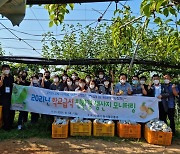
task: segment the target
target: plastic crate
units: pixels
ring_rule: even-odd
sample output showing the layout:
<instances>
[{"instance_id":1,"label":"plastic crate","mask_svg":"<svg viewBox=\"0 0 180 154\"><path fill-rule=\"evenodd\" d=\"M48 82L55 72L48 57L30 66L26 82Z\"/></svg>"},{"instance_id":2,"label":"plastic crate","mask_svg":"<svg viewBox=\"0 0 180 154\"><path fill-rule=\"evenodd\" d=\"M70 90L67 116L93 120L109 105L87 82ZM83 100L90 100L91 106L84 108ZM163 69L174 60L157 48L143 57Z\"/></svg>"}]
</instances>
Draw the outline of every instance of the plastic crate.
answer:
<instances>
[{"instance_id":1,"label":"plastic crate","mask_svg":"<svg viewBox=\"0 0 180 154\"><path fill-rule=\"evenodd\" d=\"M147 142L151 144L163 145L166 146L171 145L172 139L172 132L168 132L156 131L151 131L145 124L145 127L144 136Z\"/></svg>"},{"instance_id":2,"label":"plastic crate","mask_svg":"<svg viewBox=\"0 0 180 154\"><path fill-rule=\"evenodd\" d=\"M0 106L0 121L2 118L2 106Z\"/></svg>"},{"instance_id":3,"label":"plastic crate","mask_svg":"<svg viewBox=\"0 0 180 154\"><path fill-rule=\"evenodd\" d=\"M70 121L70 136L91 136L92 128L92 122L90 121L87 123L80 123L82 122L72 123Z\"/></svg>"},{"instance_id":4,"label":"plastic crate","mask_svg":"<svg viewBox=\"0 0 180 154\"><path fill-rule=\"evenodd\" d=\"M117 135L122 138L141 138L141 125L139 124L122 124L118 122L117 125Z\"/></svg>"},{"instance_id":5,"label":"plastic crate","mask_svg":"<svg viewBox=\"0 0 180 154\"><path fill-rule=\"evenodd\" d=\"M106 136L113 137L114 135L115 130L115 126L114 122L111 124L109 124L105 123L105 124L93 122L93 135L96 136Z\"/></svg>"},{"instance_id":6,"label":"plastic crate","mask_svg":"<svg viewBox=\"0 0 180 154\"><path fill-rule=\"evenodd\" d=\"M62 124L56 125L54 122L52 125L52 138L67 138L68 137L68 133L69 121L66 122L68 123L64 125Z\"/></svg>"},{"instance_id":7,"label":"plastic crate","mask_svg":"<svg viewBox=\"0 0 180 154\"><path fill-rule=\"evenodd\" d=\"M0 128L1 128L3 123L2 114L2 106L0 106Z\"/></svg>"}]
</instances>

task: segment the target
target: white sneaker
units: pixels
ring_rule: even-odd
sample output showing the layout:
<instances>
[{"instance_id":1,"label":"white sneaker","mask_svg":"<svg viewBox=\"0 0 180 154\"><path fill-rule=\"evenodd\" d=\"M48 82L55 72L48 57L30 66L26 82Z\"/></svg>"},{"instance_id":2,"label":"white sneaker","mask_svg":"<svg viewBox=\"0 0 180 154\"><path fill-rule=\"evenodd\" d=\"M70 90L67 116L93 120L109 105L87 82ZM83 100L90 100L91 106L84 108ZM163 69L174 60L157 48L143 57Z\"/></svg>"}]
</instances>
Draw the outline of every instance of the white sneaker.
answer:
<instances>
[{"instance_id":1,"label":"white sneaker","mask_svg":"<svg viewBox=\"0 0 180 154\"><path fill-rule=\"evenodd\" d=\"M22 129L22 125L18 125L18 130L21 130Z\"/></svg>"}]
</instances>

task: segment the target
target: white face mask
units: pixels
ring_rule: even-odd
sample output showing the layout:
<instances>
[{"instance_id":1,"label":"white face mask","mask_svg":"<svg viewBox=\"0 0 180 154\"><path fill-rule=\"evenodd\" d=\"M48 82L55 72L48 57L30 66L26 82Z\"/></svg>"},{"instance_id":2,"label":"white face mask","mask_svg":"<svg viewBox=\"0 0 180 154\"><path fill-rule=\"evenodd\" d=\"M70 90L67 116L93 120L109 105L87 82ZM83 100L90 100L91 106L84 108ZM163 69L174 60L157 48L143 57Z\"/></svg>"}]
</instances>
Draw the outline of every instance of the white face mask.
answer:
<instances>
[{"instance_id":1,"label":"white face mask","mask_svg":"<svg viewBox=\"0 0 180 154\"><path fill-rule=\"evenodd\" d=\"M169 84L170 82L170 80L166 79L164 81L165 84Z\"/></svg>"},{"instance_id":2,"label":"white face mask","mask_svg":"<svg viewBox=\"0 0 180 154\"><path fill-rule=\"evenodd\" d=\"M90 88L92 89L96 86L93 84L89 86L91 87Z\"/></svg>"},{"instance_id":3,"label":"white face mask","mask_svg":"<svg viewBox=\"0 0 180 154\"><path fill-rule=\"evenodd\" d=\"M145 81L144 80L140 80L140 84L143 84L141 85L145 84Z\"/></svg>"},{"instance_id":4,"label":"white face mask","mask_svg":"<svg viewBox=\"0 0 180 154\"><path fill-rule=\"evenodd\" d=\"M76 76L72 75L72 79L75 80L76 78Z\"/></svg>"},{"instance_id":5,"label":"white face mask","mask_svg":"<svg viewBox=\"0 0 180 154\"><path fill-rule=\"evenodd\" d=\"M42 77L39 77L39 80L42 80Z\"/></svg>"},{"instance_id":6,"label":"white face mask","mask_svg":"<svg viewBox=\"0 0 180 154\"><path fill-rule=\"evenodd\" d=\"M159 80L154 80L153 82L155 85L159 84Z\"/></svg>"},{"instance_id":7,"label":"white face mask","mask_svg":"<svg viewBox=\"0 0 180 154\"><path fill-rule=\"evenodd\" d=\"M64 81L68 78L66 76L63 76L63 81Z\"/></svg>"},{"instance_id":8,"label":"white face mask","mask_svg":"<svg viewBox=\"0 0 180 154\"><path fill-rule=\"evenodd\" d=\"M125 82L126 84L126 80L120 80L120 83L124 84Z\"/></svg>"},{"instance_id":9,"label":"white face mask","mask_svg":"<svg viewBox=\"0 0 180 154\"><path fill-rule=\"evenodd\" d=\"M91 79L90 78L86 78L86 82L89 83Z\"/></svg>"},{"instance_id":10,"label":"white face mask","mask_svg":"<svg viewBox=\"0 0 180 154\"><path fill-rule=\"evenodd\" d=\"M108 86L109 85L109 81L105 81L104 84L106 86Z\"/></svg>"},{"instance_id":11,"label":"white face mask","mask_svg":"<svg viewBox=\"0 0 180 154\"><path fill-rule=\"evenodd\" d=\"M79 84L78 80L76 83L75 81L75 85L78 86Z\"/></svg>"},{"instance_id":12,"label":"white face mask","mask_svg":"<svg viewBox=\"0 0 180 154\"><path fill-rule=\"evenodd\" d=\"M55 78L52 80L56 83L60 80L57 78Z\"/></svg>"},{"instance_id":13,"label":"white face mask","mask_svg":"<svg viewBox=\"0 0 180 154\"><path fill-rule=\"evenodd\" d=\"M79 85L82 89L85 85L84 83L79 83Z\"/></svg>"},{"instance_id":14,"label":"white face mask","mask_svg":"<svg viewBox=\"0 0 180 154\"><path fill-rule=\"evenodd\" d=\"M72 84L72 82L70 81L66 83L68 84L66 85L71 86Z\"/></svg>"},{"instance_id":15,"label":"white face mask","mask_svg":"<svg viewBox=\"0 0 180 154\"><path fill-rule=\"evenodd\" d=\"M10 70L4 70L3 73L7 75L8 74L10 73Z\"/></svg>"},{"instance_id":16,"label":"white face mask","mask_svg":"<svg viewBox=\"0 0 180 154\"><path fill-rule=\"evenodd\" d=\"M99 77L101 79L105 76L102 74L100 74Z\"/></svg>"},{"instance_id":17,"label":"white face mask","mask_svg":"<svg viewBox=\"0 0 180 154\"><path fill-rule=\"evenodd\" d=\"M34 79L33 82L35 84L39 83L38 82L38 80Z\"/></svg>"}]
</instances>

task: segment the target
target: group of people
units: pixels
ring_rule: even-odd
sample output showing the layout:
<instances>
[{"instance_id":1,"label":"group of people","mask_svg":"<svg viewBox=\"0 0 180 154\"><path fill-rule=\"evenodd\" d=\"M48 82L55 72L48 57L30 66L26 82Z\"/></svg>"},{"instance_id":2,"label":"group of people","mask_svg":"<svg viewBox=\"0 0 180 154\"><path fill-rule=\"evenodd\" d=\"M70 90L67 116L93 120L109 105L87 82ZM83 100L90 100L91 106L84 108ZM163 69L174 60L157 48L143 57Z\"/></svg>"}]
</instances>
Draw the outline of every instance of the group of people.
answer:
<instances>
[{"instance_id":1,"label":"group of people","mask_svg":"<svg viewBox=\"0 0 180 154\"><path fill-rule=\"evenodd\" d=\"M70 76L65 72L61 75L55 75L51 77L51 73L49 71L45 71L44 74L40 73L36 75L31 76L28 81L28 73L25 71L20 71L16 80L14 82L14 77L10 73L10 69L9 65L2 65L2 73L0 79L0 102L3 107L3 129L7 130L11 130L13 124L15 111L10 110L11 102L11 96L12 92L13 84L14 83L25 86L33 86L52 90L65 91L73 91L82 92L103 94L120 96L121 95L135 95L151 97L157 97L159 101L158 103L159 107L159 119L165 121L167 124L167 116L170 121L170 126L172 130L173 134L175 134L175 123L174 119L175 113L175 97L179 96L180 86L175 84L171 83L171 76L168 74L164 74L163 78L164 82L161 83L162 80L158 74L153 75L151 80L148 84L146 76L140 76L140 77L136 75L132 76L131 81L132 79L131 85L128 81L128 78L126 74L122 73L119 75L119 79L118 83L114 84L114 76L112 72L110 77L106 76L103 70L99 71L96 77L92 77L91 75L87 75L84 79L78 77L78 74L74 72ZM18 121L18 129L22 129L23 123L27 122L28 113L24 111L20 111ZM31 113L31 122L34 123L38 122L39 114L35 113Z\"/></svg>"}]
</instances>

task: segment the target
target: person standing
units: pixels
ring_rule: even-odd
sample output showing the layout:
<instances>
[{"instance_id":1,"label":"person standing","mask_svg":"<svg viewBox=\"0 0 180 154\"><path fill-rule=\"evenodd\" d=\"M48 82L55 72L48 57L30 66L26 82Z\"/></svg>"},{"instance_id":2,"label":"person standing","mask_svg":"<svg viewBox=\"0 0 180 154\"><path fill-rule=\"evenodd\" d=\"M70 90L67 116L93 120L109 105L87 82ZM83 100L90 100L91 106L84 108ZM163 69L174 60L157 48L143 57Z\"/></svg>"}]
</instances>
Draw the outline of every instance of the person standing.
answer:
<instances>
[{"instance_id":1,"label":"person standing","mask_svg":"<svg viewBox=\"0 0 180 154\"><path fill-rule=\"evenodd\" d=\"M127 82L127 75L123 73L122 74L121 73L119 77L120 81L120 82L115 85L114 91L115 95L119 95L117 96L122 95L131 95L132 93L132 89L131 85Z\"/></svg>"},{"instance_id":2,"label":"person standing","mask_svg":"<svg viewBox=\"0 0 180 154\"><path fill-rule=\"evenodd\" d=\"M163 100L165 104L166 102L168 107L167 112L165 112L166 116L165 114L165 121L167 124L167 116L170 122L170 127L172 130L174 136L175 134L175 123L174 119L175 113L175 97L178 96L178 92L179 92L177 87L176 86L176 85L171 83L171 76L169 74L165 74L167 75L164 75L164 89L168 94L169 95L165 98L162 98L162 102Z\"/></svg>"},{"instance_id":3,"label":"person standing","mask_svg":"<svg viewBox=\"0 0 180 154\"><path fill-rule=\"evenodd\" d=\"M3 108L2 110L3 122L3 129L7 131L11 129L13 124L14 119L15 111L14 111L10 109L11 107L11 98L13 85L14 81L14 77L10 74L10 67L11 66L3 64L5 65L2 65L2 73L0 79L0 86L1 96L1 100Z\"/></svg>"},{"instance_id":4,"label":"person standing","mask_svg":"<svg viewBox=\"0 0 180 154\"><path fill-rule=\"evenodd\" d=\"M144 84L140 84L139 79L140 78L136 75L135 74L132 78L132 87L133 93L131 94L136 95L141 95L142 97L142 95L146 96L147 95L147 91L145 89Z\"/></svg>"},{"instance_id":5,"label":"person standing","mask_svg":"<svg viewBox=\"0 0 180 154\"><path fill-rule=\"evenodd\" d=\"M22 125L26 122L27 122L28 116L28 112L24 111L19 111L18 124L18 130L21 130L22 129ZM23 71L20 82L19 81L19 85L28 86L31 84L29 83L31 82L27 81L27 77L28 75L26 71Z\"/></svg>"},{"instance_id":6,"label":"person standing","mask_svg":"<svg viewBox=\"0 0 180 154\"><path fill-rule=\"evenodd\" d=\"M42 77L41 87L46 89L50 89L50 85L53 83L50 81L50 72L49 71L45 71L44 74L43 79Z\"/></svg>"},{"instance_id":7,"label":"person standing","mask_svg":"<svg viewBox=\"0 0 180 154\"><path fill-rule=\"evenodd\" d=\"M34 75L33 77L32 75L31 82L30 86L39 87L41 87L39 80L39 76L38 75ZM37 123L39 118L39 114L37 113L35 113L31 112L31 123Z\"/></svg>"}]
</instances>

